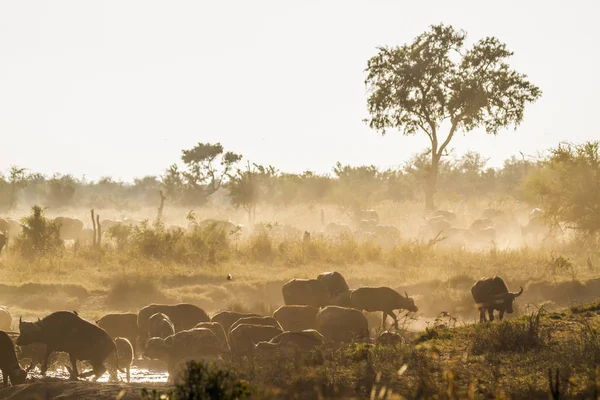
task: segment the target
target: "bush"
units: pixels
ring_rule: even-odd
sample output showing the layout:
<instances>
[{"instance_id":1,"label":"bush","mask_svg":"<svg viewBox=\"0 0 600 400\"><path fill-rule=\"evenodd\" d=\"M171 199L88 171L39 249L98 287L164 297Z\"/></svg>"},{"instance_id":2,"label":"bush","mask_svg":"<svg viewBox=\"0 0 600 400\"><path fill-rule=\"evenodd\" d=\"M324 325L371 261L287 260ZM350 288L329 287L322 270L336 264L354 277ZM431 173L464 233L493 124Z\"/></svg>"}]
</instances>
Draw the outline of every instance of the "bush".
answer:
<instances>
[{"instance_id":1,"label":"bush","mask_svg":"<svg viewBox=\"0 0 600 400\"><path fill-rule=\"evenodd\" d=\"M166 395L157 393L156 391L150 392L146 389L143 389L142 394L143 399L195 400L214 399L224 400L249 398L252 394L252 389L239 380L231 373L217 368L214 363L207 364L193 361L189 363L188 374L184 383L177 385L176 388Z\"/></svg>"},{"instance_id":2,"label":"bush","mask_svg":"<svg viewBox=\"0 0 600 400\"><path fill-rule=\"evenodd\" d=\"M42 208L36 205L32 207L30 215L22 219L22 231L17 238L15 242L16 251L21 255L25 257L33 257L56 253L63 248L63 243L59 234L59 226L54 222L44 217L44 212Z\"/></svg>"},{"instance_id":3,"label":"bush","mask_svg":"<svg viewBox=\"0 0 600 400\"><path fill-rule=\"evenodd\" d=\"M550 335L549 327L543 326L541 318L545 311L543 307L526 316L513 320L506 320L496 323L490 323L478 324L474 326L472 350L474 354L482 354L490 352L526 352L530 350L539 348L548 342Z\"/></svg>"}]
</instances>

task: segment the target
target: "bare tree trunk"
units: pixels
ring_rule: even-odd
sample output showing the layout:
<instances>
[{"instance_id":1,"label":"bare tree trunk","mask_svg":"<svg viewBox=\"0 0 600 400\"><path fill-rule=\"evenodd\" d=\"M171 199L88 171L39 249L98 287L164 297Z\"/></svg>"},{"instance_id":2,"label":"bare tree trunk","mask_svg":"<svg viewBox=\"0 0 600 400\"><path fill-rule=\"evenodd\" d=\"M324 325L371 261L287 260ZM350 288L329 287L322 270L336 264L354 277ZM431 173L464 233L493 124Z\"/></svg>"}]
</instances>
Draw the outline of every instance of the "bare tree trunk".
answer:
<instances>
[{"instance_id":1,"label":"bare tree trunk","mask_svg":"<svg viewBox=\"0 0 600 400\"><path fill-rule=\"evenodd\" d=\"M432 152L432 159L430 168L427 174L425 185L425 202L426 210L435 210L435 204L434 199L437 187L437 180L439 165L440 156L433 151Z\"/></svg>"},{"instance_id":2,"label":"bare tree trunk","mask_svg":"<svg viewBox=\"0 0 600 400\"><path fill-rule=\"evenodd\" d=\"M96 220L97 238L97 244L98 248L101 248L102 231L100 221L100 216L98 215L96 215Z\"/></svg>"},{"instance_id":3,"label":"bare tree trunk","mask_svg":"<svg viewBox=\"0 0 600 400\"><path fill-rule=\"evenodd\" d=\"M166 197L164 196L162 191L159 191L160 197L160 204L158 208L157 218L157 222L159 222L162 220L164 204Z\"/></svg>"},{"instance_id":4,"label":"bare tree trunk","mask_svg":"<svg viewBox=\"0 0 600 400\"><path fill-rule=\"evenodd\" d=\"M93 228L93 241L92 239L93 248L96 248L97 240L97 233L96 222L94 214L94 209L91 209L91 216Z\"/></svg>"}]
</instances>

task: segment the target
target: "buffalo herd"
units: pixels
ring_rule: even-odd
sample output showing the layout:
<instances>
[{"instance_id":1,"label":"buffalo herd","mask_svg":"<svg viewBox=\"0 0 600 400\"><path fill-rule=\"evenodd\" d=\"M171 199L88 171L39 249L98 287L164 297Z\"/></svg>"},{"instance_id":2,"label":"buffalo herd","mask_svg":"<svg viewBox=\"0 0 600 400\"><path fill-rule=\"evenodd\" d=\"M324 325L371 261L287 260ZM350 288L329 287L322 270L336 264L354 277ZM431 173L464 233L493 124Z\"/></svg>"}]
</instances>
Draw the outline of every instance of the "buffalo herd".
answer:
<instances>
[{"instance_id":1,"label":"buffalo herd","mask_svg":"<svg viewBox=\"0 0 600 400\"><path fill-rule=\"evenodd\" d=\"M28 372L41 362L41 375L46 373L52 352L68 353L70 364L67 368L71 380L90 377L95 381L107 371L111 380L118 380L118 372L125 373L129 383L131 365L137 359L159 360L166 365L170 382L175 383L189 360L212 361L219 364L225 359L241 359L257 354L267 356L276 351L290 352L296 354L309 352L323 345L334 346L340 343L358 341L369 343L374 340L378 345L397 345L405 343L399 332L396 311L414 312L419 311L413 299L388 287L359 287L352 290L339 272L326 272L313 279L291 279L282 288L284 304L268 316L230 311L222 311L210 316L202 309L192 304L150 304L133 313L106 314L95 322L84 320L74 311L56 311L37 321L19 321L19 334L12 337L0 330L0 365L6 386L9 380L14 385L25 382ZM500 321L505 313L513 313L513 301L524 291L510 292L502 277L480 279L470 288L480 315L480 322L485 322L488 312L490 321L494 320L493 312L498 309ZM383 332L372 339L367 319L363 311L383 313ZM11 327L12 318L7 308L0 308L0 322L5 330ZM88 372L79 372L77 361L87 361L91 368ZM27 370L20 365L18 355L32 360ZM386 317L391 317L396 331L385 330Z\"/></svg>"}]
</instances>

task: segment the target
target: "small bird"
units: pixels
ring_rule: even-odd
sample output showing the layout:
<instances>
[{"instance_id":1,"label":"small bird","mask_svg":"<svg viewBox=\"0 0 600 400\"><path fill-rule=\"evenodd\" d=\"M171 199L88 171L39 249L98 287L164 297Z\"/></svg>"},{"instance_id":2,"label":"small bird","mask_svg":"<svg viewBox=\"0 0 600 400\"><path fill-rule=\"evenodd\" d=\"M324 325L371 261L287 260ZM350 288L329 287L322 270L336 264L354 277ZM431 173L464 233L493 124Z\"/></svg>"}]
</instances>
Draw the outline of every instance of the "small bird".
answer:
<instances>
[{"instance_id":1,"label":"small bird","mask_svg":"<svg viewBox=\"0 0 600 400\"><path fill-rule=\"evenodd\" d=\"M230 274L228 274L227 279L228 280L230 280L228 281L232 280L232 275Z\"/></svg>"}]
</instances>

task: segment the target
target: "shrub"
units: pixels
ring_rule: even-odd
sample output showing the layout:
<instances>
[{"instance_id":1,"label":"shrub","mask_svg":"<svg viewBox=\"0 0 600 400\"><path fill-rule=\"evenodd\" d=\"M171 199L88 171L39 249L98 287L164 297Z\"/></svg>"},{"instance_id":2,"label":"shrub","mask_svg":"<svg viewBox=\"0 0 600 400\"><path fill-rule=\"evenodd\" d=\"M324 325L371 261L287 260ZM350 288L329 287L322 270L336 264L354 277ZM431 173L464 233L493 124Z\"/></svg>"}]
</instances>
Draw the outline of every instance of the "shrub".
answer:
<instances>
[{"instance_id":1,"label":"shrub","mask_svg":"<svg viewBox=\"0 0 600 400\"><path fill-rule=\"evenodd\" d=\"M535 311L531 312L529 315L512 320L506 320L496 323L490 323L478 324L474 326L472 350L474 354L482 354L490 352L524 352L541 347L549 340L550 332L547 326L543 325L541 318L545 311L543 307Z\"/></svg>"},{"instance_id":2,"label":"shrub","mask_svg":"<svg viewBox=\"0 0 600 400\"><path fill-rule=\"evenodd\" d=\"M63 248L63 243L59 235L59 226L54 222L44 217L44 212L42 208L36 205L32 207L30 215L22 219L22 231L17 238L15 242L15 247L18 253L25 257L33 257L56 253L59 250Z\"/></svg>"},{"instance_id":3,"label":"shrub","mask_svg":"<svg viewBox=\"0 0 600 400\"><path fill-rule=\"evenodd\" d=\"M250 387L245 384L228 371L222 370L216 367L214 363L207 364L202 362L197 362L191 361L189 364L188 373L184 382L176 386L176 388L166 395L157 393L156 391L150 392L146 389L142 389L142 398L145 399L193 400L215 399L224 400L249 398L253 392Z\"/></svg>"}]
</instances>

